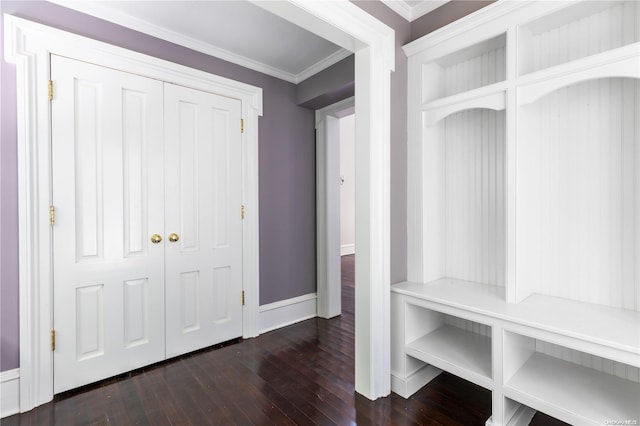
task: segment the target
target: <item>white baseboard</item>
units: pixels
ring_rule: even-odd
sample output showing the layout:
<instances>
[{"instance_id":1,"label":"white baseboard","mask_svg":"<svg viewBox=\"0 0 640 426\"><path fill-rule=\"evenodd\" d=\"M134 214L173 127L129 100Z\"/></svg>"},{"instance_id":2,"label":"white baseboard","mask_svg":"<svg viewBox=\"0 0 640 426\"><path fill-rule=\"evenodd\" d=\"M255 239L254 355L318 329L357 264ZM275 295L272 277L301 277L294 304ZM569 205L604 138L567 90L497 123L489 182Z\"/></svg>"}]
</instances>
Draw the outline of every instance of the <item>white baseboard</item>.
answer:
<instances>
[{"instance_id":1,"label":"white baseboard","mask_svg":"<svg viewBox=\"0 0 640 426\"><path fill-rule=\"evenodd\" d=\"M341 245L341 256L354 254L355 252L355 244L344 244L346 245Z\"/></svg>"},{"instance_id":2,"label":"white baseboard","mask_svg":"<svg viewBox=\"0 0 640 426\"><path fill-rule=\"evenodd\" d=\"M0 373L0 419L20 412L19 399L20 395L19 388L20 381L19 378L20 376L18 368L1 372Z\"/></svg>"},{"instance_id":3,"label":"white baseboard","mask_svg":"<svg viewBox=\"0 0 640 426\"><path fill-rule=\"evenodd\" d=\"M402 378L397 376L392 373L391 378L391 385L392 391L404 398L408 398L440 374L442 370L427 364L406 378Z\"/></svg>"},{"instance_id":4,"label":"white baseboard","mask_svg":"<svg viewBox=\"0 0 640 426\"><path fill-rule=\"evenodd\" d=\"M317 293L311 293L309 294L300 296L293 298L264 305L259 307L259 316L258 320L259 326L259 333L261 334L317 316Z\"/></svg>"}]
</instances>

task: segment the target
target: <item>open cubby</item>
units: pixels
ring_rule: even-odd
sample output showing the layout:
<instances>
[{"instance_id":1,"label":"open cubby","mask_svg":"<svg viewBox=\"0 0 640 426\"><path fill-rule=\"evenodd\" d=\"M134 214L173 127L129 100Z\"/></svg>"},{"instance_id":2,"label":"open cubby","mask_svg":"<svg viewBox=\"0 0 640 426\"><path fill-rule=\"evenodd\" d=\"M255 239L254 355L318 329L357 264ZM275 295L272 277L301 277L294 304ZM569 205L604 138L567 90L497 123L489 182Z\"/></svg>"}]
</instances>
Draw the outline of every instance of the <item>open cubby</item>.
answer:
<instances>
[{"instance_id":1,"label":"open cubby","mask_svg":"<svg viewBox=\"0 0 640 426\"><path fill-rule=\"evenodd\" d=\"M423 71L425 84L423 88L423 102L427 102L475 89L505 80L506 72L506 59L505 54L506 34L502 34L472 45L437 59L425 65Z\"/></svg>"},{"instance_id":2,"label":"open cubby","mask_svg":"<svg viewBox=\"0 0 640 426\"><path fill-rule=\"evenodd\" d=\"M599 361L591 355L513 332L506 331L504 337L504 357L509 360L504 369L504 390L505 396L571 424L606 424L613 421L638 421L640 417L640 383L638 383L638 367L604 360Z\"/></svg>"},{"instance_id":3,"label":"open cubby","mask_svg":"<svg viewBox=\"0 0 640 426\"><path fill-rule=\"evenodd\" d=\"M505 112L486 109L471 109L450 115L425 131L425 146L432 154L429 160L434 176L426 185L429 196L440 209L433 212L426 230L431 236L433 254L428 273L435 279L446 277L486 284L504 286L505 280L505 124Z\"/></svg>"},{"instance_id":4,"label":"open cubby","mask_svg":"<svg viewBox=\"0 0 640 426\"><path fill-rule=\"evenodd\" d=\"M406 311L407 323L419 324L419 328L407 332L408 340L405 347L406 354L441 369L452 373L485 388L492 389L491 329L489 326L449 315L412 304L407 304Z\"/></svg>"},{"instance_id":5,"label":"open cubby","mask_svg":"<svg viewBox=\"0 0 640 426\"><path fill-rule=\"evenodd\" d=\"M610 50L640 41L640 2L632 1L592 1L580 2L551 14L539 18L520 27L519 36L522 47L519 51L519 68L522 75Z\"/></svg>"},{"instance_id":6,"label":"open cubby","mask_svg":"<svg viewBox=\"0 0 640 426\"><path fill-rule=\"evenodd\" d=\"M640 309L640 272L636 272L640 250L640 178L640 125L640 85L639 80L624 78L605 78L582 82L555 91L533 103L520 108L517 150L517 246L518 260L516 281L519 301L533 293L549 295L636 311Z\"/></svg>"}]
</instances>

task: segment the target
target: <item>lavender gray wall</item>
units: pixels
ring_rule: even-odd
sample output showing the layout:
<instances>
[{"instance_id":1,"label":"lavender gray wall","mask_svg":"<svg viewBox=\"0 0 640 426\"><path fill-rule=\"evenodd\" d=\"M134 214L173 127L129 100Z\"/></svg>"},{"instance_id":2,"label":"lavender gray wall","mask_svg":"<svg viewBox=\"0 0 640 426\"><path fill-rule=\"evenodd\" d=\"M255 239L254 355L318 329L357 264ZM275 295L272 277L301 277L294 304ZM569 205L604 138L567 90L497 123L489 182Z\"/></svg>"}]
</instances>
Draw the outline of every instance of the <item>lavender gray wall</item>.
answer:
<instances>
[{"instance_id":1,"label":"lavender gray wall","mask_svg":"<svg viewBox=\"0 0 640 426\"><path fill-rule=\"evenodd\" d=\"M263 88L264 114L259 123L260 213L260 303L265 304L306 294L316 291L315 246L315 152L314 111L296 105L296 86L278 79L91 17L52 4L41 2L1 1L0 12L8 13L191 67L251 84ZM0 67L2 75L2 124L0 185L1 203L0 244L2 267L0 278L1 345L0 350L0 372L15 368L19 366L18 296L17 174L15 68L2 60Z\"/></svg>"},{"instance_id":2,"label":"lavender gray wall","mask_svg":"<svg viewBox=\"0 0 640 426\"><path fill-rule=\"evenodd\" d=\"M467 15L495 1L496 0L453 0L427 14L415 20L411 24L411 39L412 41Z\"/></svg>"},{"instance_id":3,"label":"lavender gray wall","mask_svg":"<svg viewBox=\"0 0 640 426\"><path fill-rule=\"evenodd\" d=\"M348 98L354 96L355 80L354 82L355 57L352 55L332 66L305 80L298 84L297 93L297 101L299 105L314 109L319 109Z\"/></svg>"}]
</instances>

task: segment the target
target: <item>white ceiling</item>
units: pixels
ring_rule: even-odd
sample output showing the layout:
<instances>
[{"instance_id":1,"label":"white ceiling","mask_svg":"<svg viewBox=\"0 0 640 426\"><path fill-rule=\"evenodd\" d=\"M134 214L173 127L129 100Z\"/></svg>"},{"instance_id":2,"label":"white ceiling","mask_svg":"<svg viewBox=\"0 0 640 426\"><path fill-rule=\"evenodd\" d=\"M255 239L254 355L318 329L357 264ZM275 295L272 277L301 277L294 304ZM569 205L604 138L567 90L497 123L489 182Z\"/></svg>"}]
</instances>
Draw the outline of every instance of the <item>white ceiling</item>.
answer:
<instances>
[{"instance_id":1,"label":"white ceiling","mask_svg":"<svg viewBox=\"0 0 640 426\"><path fill-rule=\"evenodd\" d=\"M349 56L350 52L247 1L242 0L188 1L102 1L51 0L52 2L196 50L290 82L297 83Z\"/></svg>"},{"instance_id":2,"label":"white ceiling","mask_svg":"<svg viewBox=\"0 0 640 426\"><path fill-rule=\"evenodd\" d=\"M281 18L246 0L207 0L185 1L149 0L138 1L124 0L49 0L54 3L184 46L293 83L298 83L349 56L350 52L304 29ZM409 21L413 20L447 2L447 0L382 0L386 5Z\"/></svg>"}]
</instances>

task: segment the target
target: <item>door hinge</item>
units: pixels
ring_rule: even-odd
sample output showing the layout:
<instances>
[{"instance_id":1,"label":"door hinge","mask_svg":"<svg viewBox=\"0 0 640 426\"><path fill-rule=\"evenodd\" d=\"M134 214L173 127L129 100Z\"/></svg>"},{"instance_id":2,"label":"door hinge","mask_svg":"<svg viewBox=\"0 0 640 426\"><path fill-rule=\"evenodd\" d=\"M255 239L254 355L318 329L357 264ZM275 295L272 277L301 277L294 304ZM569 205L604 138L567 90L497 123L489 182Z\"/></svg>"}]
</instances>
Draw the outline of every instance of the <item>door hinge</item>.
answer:
<instances>
[{"instance_id":1,"label":"door hinge","mask_svg":"<svg viewBox=\"0 0 640 426\"><path fill-rule=\"evenodd\" d=\"M245 292L243 289L242 294L242 306L246 305L245 304Z\"/></svg>"},{"instance_id":2,"label":"door hinge","mask_svg":"<svg viewBox=\"0 0 640 426\"><path fill-rule=\"evenodd\" d=\"M244 220L245 216L245 206L243 205L241 205L241 219Z\"/></svg>"},{"instance_id":3,"label":"door hinge","mask_svg":"<svg viewBox=\"0 0 640 426\"><path fill-rule=\"evenodd\" d=\"M51 334L50 332L51 338L51 350L52 352L55 351L56 345L56 334L55 330L51 330Z\"/></svg>"},{"instance_id":4,"label":"door hinge","mask_svg":"<svg viewBox=\"0 0 640 426\"><path fill-rule=\"evenodd\" d=\"M49 210L50 220L50 225L55 225L55 206L51 205Z\"/></svg>"},{"instance_id":5,"label":"door hinge","mask_svg":"<svg viewBox=\"0 0 640 426\"><path fill-rule=\"evenodd\" d=\"M49 80L48 85L48 94L49 100L53 100L53 84L52 80Z\"/></svg>"},{"instance_id":6,"label":"door hinge","mask_svg":"<svg viewBox=\"0 0 640 426\"><path fill-rule=\"evenodd\" d=\"M244 133L244 119L241 119L240 122L240 132L243 133Z\"/></svg>"}]
</instances>

